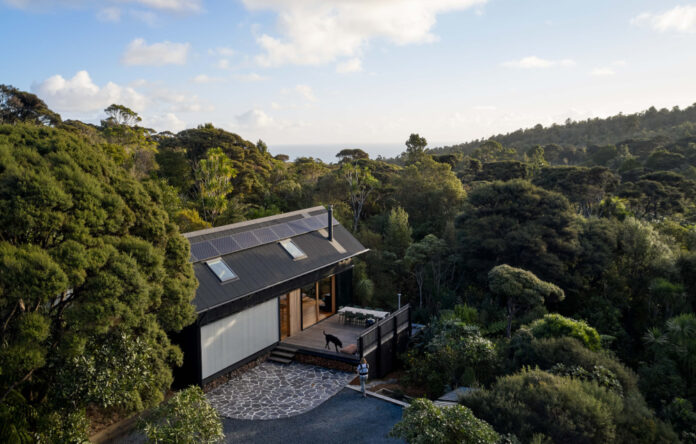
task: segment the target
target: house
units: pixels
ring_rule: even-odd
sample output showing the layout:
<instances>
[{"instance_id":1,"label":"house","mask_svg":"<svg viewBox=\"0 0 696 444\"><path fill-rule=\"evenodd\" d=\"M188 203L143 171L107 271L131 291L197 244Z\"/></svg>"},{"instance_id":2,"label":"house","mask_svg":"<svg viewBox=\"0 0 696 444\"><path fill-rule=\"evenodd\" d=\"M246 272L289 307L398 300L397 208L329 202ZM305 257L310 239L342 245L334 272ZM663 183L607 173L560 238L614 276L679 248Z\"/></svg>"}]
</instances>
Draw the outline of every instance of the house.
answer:
<instances>
[{"instance_id":1,"label":"house","mask_svg":"<svg viewBox=\"0 0 696 444\"><path fill-rule=\"evenodd\" d=\"M335 314L339 307L352 304L352 258L366 252L366 248L332 217L332 210L320 206L292 212L184 234L191 246L191 260L199 284L194 301L198 319L172 338L184 351L184 365L175 372L176 385L200 384L204 385L269 352L283 340L304 331Z\"/></svg>"}]
</instances>

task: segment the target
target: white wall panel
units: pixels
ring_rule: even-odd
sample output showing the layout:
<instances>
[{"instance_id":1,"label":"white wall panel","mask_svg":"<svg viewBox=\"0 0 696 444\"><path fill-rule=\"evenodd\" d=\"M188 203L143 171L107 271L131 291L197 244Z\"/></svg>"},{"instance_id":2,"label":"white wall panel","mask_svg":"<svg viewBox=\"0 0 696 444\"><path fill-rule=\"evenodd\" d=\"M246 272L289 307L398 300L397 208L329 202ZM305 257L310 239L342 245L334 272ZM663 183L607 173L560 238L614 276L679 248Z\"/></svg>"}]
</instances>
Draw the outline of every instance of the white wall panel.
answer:
<instances>
[{"instance_id":1,"label":"white wall panel","mask_svg":"<svg viewBox=\"0 0 696 444\"><path fill-rule=\"evenodd\" d=\"M201 327L201 343L202 377L205 378L271 345L279 339L278 314L278 297L207 325Z\"/></svg>"}]
</instances>

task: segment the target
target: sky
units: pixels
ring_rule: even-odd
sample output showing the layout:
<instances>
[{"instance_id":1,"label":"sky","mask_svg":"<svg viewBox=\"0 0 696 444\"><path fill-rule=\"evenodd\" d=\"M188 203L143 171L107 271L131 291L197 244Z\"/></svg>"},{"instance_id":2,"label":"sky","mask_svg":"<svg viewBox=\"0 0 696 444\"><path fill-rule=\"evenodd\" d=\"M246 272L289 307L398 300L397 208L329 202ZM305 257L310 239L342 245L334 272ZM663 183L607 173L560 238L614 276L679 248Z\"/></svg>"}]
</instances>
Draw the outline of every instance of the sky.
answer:
<instances>
[{"instance_id":1,"label":"sky","mask_svg":"<svg viewBox=\"0 0 696 444\"><path fill-rule=\"evenodd\" d=\"M310 155L328 160L343 147L360 147L374 155L398 155L411 132L426 137L431 147L477 139L534 125L636 112L651 107L686 107L696 102L696 2L663 0L562 1L552 0L9 0L0 0L0 39L3 43L0 82L33 92L64 117L96 123L104 117L103 110L112 103L124 104L140 114L146 127L175 132L209 122L252 141L265 140L273 154Z\"/></svg>"}]
</instances>

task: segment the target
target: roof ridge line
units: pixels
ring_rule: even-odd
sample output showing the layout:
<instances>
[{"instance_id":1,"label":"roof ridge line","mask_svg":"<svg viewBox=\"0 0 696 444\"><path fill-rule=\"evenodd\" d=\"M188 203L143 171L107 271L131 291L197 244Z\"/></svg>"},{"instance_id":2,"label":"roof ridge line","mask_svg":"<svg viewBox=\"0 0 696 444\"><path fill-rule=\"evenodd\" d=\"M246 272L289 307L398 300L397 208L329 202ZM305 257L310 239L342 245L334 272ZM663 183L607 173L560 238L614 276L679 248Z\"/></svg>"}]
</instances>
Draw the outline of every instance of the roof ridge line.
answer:
<instances>
[{"instance_id":1,"label":"roof ridge line","mask_svg":"<svg viewBox=\"0 0 696 444\"><path fill-rule=\"evenodd\" d=\"M240 228L251 225L271 221L275 219L299 215L305 216L306 213L323 209L327 209L322 205L318 206L302 209L286 213L282 213L261 218L253 219L217 227L208 228L191 232L182 233L182 236L188 239L194 237L203 235L216 233L218 232L236 228Z\"/></svg>"}]
</instances>

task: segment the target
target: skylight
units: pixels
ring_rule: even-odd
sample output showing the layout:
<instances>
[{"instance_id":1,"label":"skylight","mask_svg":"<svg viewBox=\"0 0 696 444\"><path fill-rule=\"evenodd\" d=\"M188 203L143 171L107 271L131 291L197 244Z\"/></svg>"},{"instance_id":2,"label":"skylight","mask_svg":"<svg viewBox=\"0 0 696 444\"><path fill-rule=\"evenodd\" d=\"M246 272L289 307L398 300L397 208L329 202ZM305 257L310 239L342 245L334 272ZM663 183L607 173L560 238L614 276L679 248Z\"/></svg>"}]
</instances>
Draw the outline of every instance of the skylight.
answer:
<instances>
[{"instance_id":1,"label":"skylight","mask_svg":"<svg viewBox=\"0 0 696 444\"><path fill-rule=\"evenodd\" d=\"M217 259L210 260L206 262L208 266L218 278L222 282L226 282L232 280L239 278L238 277L221 258L215 258Z\"/></svg>"},{"instance_id":2,"label":"skylight","mask_svg":"<svg viewBox=\"0 0 696 444\"><path fill-rule=\"evenodd\" d=\"M302 259L307 257L305 253L297 246L290 240L287 240L280 242L280 243L287 252L287 253L291 255L294 260Z\"/></svg>"}]
</instances>

